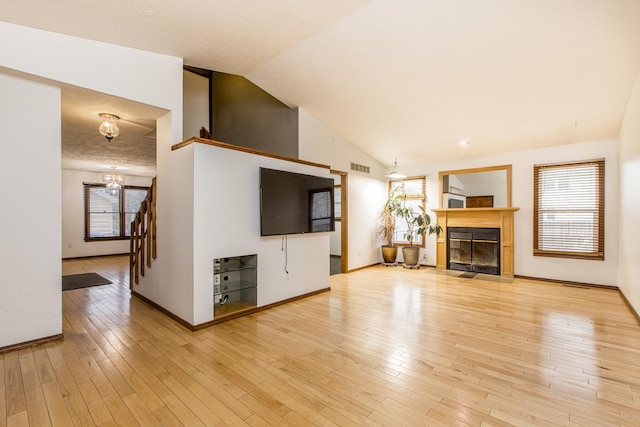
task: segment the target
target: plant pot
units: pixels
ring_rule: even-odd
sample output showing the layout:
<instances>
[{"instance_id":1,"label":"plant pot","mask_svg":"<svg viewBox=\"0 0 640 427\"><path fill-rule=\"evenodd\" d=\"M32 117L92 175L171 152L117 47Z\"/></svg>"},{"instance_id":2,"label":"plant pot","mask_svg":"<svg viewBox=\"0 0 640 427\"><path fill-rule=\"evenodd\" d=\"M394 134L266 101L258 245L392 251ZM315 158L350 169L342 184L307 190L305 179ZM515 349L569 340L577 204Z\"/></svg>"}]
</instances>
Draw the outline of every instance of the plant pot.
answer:
<instances>
[{"instance_id":1,"label":"plant pot","mask_svg":"<svg viewBox=\"0 0 640 427\"><path fill-rule=\"evenodd\" d=\"M395 264L396 262L397 255L398 251L398 247L394 245L384 245L381 247L383 259L383 262L385 265L390 264Z\"/></svg>"},{"instance_id":2,"label":"plant pot","mask_svg":"<svg viewBox=\"0 0 640 427\"><path fill-rule=\"evenodd\" d=\"M407 247L402 248L403 252L404 264L406 266L417 266L419 262L419 247Z\"/></svg>"}]
</instances>

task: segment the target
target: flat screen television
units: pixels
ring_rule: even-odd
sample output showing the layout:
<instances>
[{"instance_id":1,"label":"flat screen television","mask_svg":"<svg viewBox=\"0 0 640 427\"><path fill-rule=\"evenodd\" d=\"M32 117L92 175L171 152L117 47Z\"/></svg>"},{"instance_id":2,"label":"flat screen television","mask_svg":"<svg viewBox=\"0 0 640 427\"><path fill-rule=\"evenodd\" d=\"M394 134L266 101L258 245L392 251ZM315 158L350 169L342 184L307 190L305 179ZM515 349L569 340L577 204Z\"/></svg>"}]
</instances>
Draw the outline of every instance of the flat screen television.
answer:
<instances>
[{"instance_id":1,"label":"flat screen television","mask_svg":"<svg viewBox=\"0 0 640 427\"><path fill-rule=\"evenodd\" d=\"M261 236L283 235L294 234L335 231L334 200L334 179L260 167L260 216Z\"/></svg>"}]
</instances>

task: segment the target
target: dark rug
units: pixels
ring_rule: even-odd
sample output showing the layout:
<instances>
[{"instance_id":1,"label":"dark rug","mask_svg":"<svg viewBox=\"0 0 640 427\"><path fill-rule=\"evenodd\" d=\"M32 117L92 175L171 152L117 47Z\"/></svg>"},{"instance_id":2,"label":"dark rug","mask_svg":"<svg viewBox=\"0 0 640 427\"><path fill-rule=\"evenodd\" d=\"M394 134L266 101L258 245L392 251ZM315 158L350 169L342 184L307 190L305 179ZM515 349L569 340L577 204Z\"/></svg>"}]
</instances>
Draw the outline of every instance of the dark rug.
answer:
<instances>
[{"instance_id":1,"label":"dark rug","mask_svg":"<svg viewBox=\"0 0 640 427\"><path fill-rule=\"evenodd\" d=\"M78 274L72 275L62 276L62 291L88 287L104 285L111 284L112 282L103 277L96 273L86 273L82 274Z\"/></svg>"},{"instance_id":2,"label":"dark rug","mask_svg":"<svg viewBox=\"0 0 640 427\"><path fill-rule=\"evenodd\" d=\"M478 274L474 272L465 272L461 274L457 277L464 278L473 278Z\"/></svg>"}]
</instances>

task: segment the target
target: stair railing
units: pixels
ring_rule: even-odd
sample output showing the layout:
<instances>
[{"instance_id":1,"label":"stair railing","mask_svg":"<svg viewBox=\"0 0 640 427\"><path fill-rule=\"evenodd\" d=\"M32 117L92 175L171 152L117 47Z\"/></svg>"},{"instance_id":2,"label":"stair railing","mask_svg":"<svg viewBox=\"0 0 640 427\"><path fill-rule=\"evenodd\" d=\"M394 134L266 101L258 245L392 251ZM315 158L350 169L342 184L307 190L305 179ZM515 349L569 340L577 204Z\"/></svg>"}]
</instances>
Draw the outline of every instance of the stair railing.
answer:
<instances>
[{"instance_id":1,"label":"stair railing","mask_svg":"<svg viewBox=\"0 0 640 427\"><path fill-rule=\"evenodd\" d=\"M148 190L146 198L142 202L139 210L131 223L130 244L130 289L133 289L134 282L139 285L139 276L145 276L145 266L151 268L152 259L157 259L156 234L156 216L157 178L154 176L151 186Z\"/></svg>"}]
</instances>

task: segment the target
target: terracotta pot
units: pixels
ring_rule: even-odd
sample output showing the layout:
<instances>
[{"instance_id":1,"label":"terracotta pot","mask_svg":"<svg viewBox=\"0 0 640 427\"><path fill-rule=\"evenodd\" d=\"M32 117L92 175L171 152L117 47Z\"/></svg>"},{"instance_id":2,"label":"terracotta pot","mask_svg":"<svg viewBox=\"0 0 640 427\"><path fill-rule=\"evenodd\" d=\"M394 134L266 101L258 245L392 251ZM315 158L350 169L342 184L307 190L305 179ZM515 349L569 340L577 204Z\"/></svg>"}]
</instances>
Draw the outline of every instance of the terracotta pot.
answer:
<instances>
[{"instance_id":1,"label":"terracotta pot","mask_svg":"<svg viewBox=\"0 0 640 427\"><path fill-rule=\"evenodd\" d=\"M404 265L410 266L414 266L418 265L419 261L419 247L407 247L402 248L403 251Z\"/></svg>"},{"instance_id":2,"label":"terracotta pot","mask_svg":"<svg viewBox=\"0 0 640 427\"><path fill-rule=\"evenodd\" d=\"M383 261L384 264L395 264L397 256L398 251L398 247L394 245L391 246L387 245L383 245L381 248L382 251Z\"/></svg>"}]
</instances>

